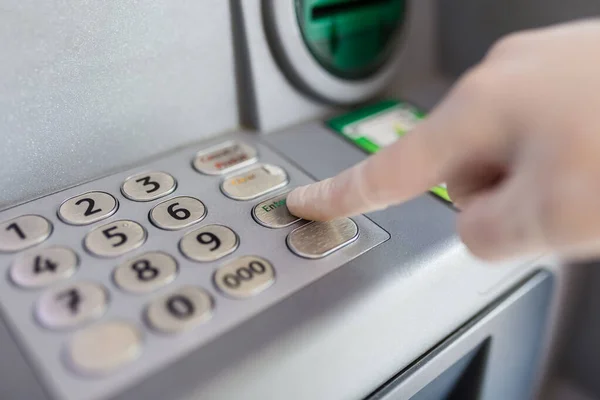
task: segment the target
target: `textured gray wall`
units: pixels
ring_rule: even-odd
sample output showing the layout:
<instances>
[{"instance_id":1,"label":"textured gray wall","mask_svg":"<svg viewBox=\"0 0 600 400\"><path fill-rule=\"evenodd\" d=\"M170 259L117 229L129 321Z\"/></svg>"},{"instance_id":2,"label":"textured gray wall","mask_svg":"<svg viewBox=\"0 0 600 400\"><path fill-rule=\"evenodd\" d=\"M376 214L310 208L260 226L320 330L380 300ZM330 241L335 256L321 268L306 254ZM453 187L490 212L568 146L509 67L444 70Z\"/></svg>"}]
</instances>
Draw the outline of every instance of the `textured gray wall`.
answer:
<instances>
[{"instance_id":1,"label":"textured gray wall","mask_svg":"<svg viewBox=\"0 0 600 400\"><path fill-rule=\"evenodd\" d=\"M89 179L191 141L238 127L238 114L229 0L155 0L133 1L110 0L100 1L65 0L0 0L0 161L0 209L11 203L37 196Z\"/></svg>"}]
</instances>

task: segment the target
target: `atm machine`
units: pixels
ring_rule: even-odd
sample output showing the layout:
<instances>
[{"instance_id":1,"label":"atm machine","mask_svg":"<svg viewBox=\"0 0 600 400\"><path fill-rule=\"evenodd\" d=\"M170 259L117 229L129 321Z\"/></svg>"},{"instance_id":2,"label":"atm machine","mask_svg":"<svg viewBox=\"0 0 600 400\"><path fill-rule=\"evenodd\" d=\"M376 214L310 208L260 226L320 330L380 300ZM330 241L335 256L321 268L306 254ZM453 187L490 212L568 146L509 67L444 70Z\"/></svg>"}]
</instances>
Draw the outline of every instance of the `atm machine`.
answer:
<instances>
[{"instance_id":1,"label":"atm machine","mask_svg":"<svg viewBox=\"0 0 600 400\"><path fill-rule=\"evenodd\" d=\"M4 400L271 399L446 399L517 400L544 397L558 336L568 307L574 272L546 255L491 266L471 256L455 234L456 211L440 186L406 204L366 215L324 223L297 220L285 207L285 194L294 187L329 177L367 157L389 132L424 116L466 68L476 62L499 36L510 31L599 13L600 7L594 1L497 0L214 0L82 1L0 0L0 269L0 398ZM565 354L584 353L590 334ZM576 324L584 330L593 312Z\"/></svg>"}]
</instances>

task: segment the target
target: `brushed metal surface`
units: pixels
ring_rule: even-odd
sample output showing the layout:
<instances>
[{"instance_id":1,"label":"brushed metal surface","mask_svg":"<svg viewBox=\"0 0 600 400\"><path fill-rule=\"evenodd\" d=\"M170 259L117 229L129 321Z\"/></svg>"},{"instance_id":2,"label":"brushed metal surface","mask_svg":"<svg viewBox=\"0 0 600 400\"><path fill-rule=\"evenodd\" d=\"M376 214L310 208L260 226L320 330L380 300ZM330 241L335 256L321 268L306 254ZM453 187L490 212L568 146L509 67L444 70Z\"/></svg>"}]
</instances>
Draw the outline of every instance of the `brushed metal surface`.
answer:
<instances>
[{"instance_id":1,"label":"brushed metal surface","mask_svg":"<svg viewBox=\"0 0 600 400\"><path fill-rule=\"evenodd\" d=\"M323 258L356 240L359 234L358 227L354 221L348 218L325 222L312 222L298 228L289 234L287 241L289 248L296 254L302 257L313 259Z\"/></svg>"}]
</instances>

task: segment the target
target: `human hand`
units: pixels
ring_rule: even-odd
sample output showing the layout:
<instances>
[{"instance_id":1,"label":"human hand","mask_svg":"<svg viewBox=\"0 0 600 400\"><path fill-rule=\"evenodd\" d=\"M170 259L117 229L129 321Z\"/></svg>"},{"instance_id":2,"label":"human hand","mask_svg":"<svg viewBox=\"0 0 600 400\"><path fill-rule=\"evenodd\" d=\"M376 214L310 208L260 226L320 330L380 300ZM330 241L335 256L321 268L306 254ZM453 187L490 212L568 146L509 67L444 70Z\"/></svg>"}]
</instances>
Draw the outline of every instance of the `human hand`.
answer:
<instances>
[{"instance_id":1,"label":"human hand","mask_svg":"<svg viewBox=\"0 0 600 400\"><path fill-rule=\"evenodd\" d=\"M600 254L600 19L513 34L499 41L480 64L465 74L442 103L416 128L391 146L335 177L291 191L286 203L293 214L309 219L324 220L378 210L409 200L441 182L447 183L450 196L461 211L458 217L458 231L463 241L476 256L489 260L544 251L556 251L569 256L595 256Z\"/></svg>"}]
</instances>

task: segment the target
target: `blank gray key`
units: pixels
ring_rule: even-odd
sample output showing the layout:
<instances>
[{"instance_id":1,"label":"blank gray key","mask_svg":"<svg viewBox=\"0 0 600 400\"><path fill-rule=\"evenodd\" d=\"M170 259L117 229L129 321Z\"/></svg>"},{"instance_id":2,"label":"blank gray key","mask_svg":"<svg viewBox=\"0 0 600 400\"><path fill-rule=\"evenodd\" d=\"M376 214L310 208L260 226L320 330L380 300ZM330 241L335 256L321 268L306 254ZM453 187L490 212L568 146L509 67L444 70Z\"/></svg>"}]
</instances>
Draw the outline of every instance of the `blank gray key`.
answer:
<instances>
[{"instance_id":1,"label":"blank gray key","mask_svg":"<svg viewBox=\"0 0 600 400\"><path fill-rule=\"evenodd\" d=\"M135 325L122 321L111 321L91 326L75 333L67 348L69 366L77 372L83 375L100 376L113 372L118 368L138 358L142 349L142 333Z\"/></svg>"},{"instance_id":2,"label":"blank gray key","mask_svg":"<svg viewBox=\"0 0 600 400\"><path fill-rule=\"evenodd\" d=\"M358 237L358 227L354 221L348 218L343 218L337 220L326 222L312 222L296 229L289 234L287 238L287 243L290 249L296 254L304 258L315 259L323 258L355 241Z\"/></svg>"}]
</instances>

